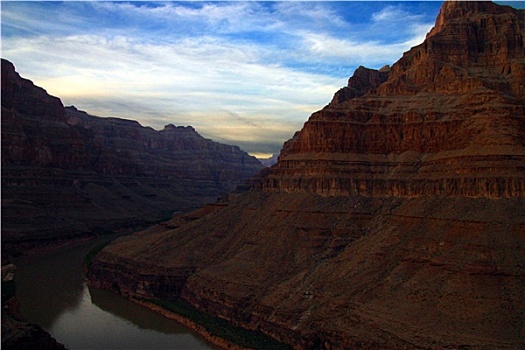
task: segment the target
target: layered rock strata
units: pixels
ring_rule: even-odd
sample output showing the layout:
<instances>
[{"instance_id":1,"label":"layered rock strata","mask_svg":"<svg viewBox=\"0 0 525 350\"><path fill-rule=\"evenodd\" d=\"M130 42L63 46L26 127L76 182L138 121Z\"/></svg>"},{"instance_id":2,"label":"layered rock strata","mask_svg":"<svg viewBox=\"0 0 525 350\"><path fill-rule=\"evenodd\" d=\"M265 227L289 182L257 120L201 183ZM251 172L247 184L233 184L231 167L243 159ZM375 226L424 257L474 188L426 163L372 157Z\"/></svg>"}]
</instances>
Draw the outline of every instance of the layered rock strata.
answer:
<instances>
[{"instance_id":1,"label":"layered rock strata","mask_svg":"<svg viewBox=\"0 0 525 350\"><path fill-rule=\"evenodd\" d=\"M138 122L116 118L103 118L92 116L73 107L64 108L60 100L18 75L10 62L2 60L2 246L21 245L31 246L46 242L65 241L112 230L149 224L170 216L175 211L186 211L215 201L258 172L263 167L257 160L235 146L225 145L203 138L191 127L178 127L168 124L161 132L141 126Z\"/></svg>"},{"instance_id":2,"label":"layered rock strata","mask_svg":"<svg viewBox=\"0 0 525 350\"><path fill-rule=\"evenodd\" d=\"M266 191L315 192L324 195L351 195L413 197L435 195L481 197L522 197L525 192L525 155L523 139L525 132L525 86L523 14L508 7L503 7L487 2L445 2L433 30L428 35L424 43L411 49L394 65L389 73L370 70L360 67L344 89L340 90L326 108L313 114L300 132L283 147L278 164L267 178L263 186Z\"/></svg>"},{"instance_id":3,"label":"layered rock strata","mask_svg":"<svg viewBox=\"0 0 525 350\"><path fill-rule=\"evenodd\" d=\"M489 199L442 197L407 199L378 199L367 197L323 197L313 194L251 192L232 199L230 203L176 229L161 227L119 240L102 251L93 264L89 276L95 286L116 290L130 297L173 299L181 297L199 309L228 320L233 324L262 331L299 349L322 348L326 349L379 348L384 349L435 348L518 349L524 345L522 323L525 313L524 238L525 234L524 203L518 199Z\"/></svg>"},{"instance_id":4,"label":"layered rock strata","mask_svg":"<svg viewBox=\"0 0 525 350\"><path fill-rule=\"evenodd\" d=\"M298 349L521 349L525 347L523 323L525 316L525 186L524 11L484 2L446 2L425 42L404 54L388 73L359 68L356 75L323 110L313 114L301 131L285 144L276 165L262 173L260 181L250 192L230 197L227 203L195 213L192 221L183 218L112 243L98 254L88 275L94 285L121 290L124 295L168 299L183 298L197 308L247 328L260 330Z\"/></svg>"}]
</instances>

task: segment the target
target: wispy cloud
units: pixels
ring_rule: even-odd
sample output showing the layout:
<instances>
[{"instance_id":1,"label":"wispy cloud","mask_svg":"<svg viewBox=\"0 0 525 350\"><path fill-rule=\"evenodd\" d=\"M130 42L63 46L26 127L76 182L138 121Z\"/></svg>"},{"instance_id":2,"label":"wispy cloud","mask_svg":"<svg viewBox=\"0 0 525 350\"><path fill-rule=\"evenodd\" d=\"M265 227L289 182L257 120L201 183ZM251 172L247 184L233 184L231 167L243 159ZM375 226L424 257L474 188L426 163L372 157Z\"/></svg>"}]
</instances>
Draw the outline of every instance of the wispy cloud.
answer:
<instances>
[{"instance_id":1,"label":"wispy cloud","mask_svg":"<svg viewBox=\"0 0 525 350\"><path fill-rule=\"evenodd\" d=\"M241 2L136 3L132 2L70 2L54 3L8 2L2 4L2 33L3 55L14 63L21 74L63 99L65 104L72 104L93 114L137 119L144 125L161 128L166 124L193 125L204 136L220 141L241 145L250 152L276 153L284 141L300 128L311 113L325 105L359 65L375 67L394 62L410 47L422 42L440 5L410 5L340 2Z\"/></svg>"}]
</instances>

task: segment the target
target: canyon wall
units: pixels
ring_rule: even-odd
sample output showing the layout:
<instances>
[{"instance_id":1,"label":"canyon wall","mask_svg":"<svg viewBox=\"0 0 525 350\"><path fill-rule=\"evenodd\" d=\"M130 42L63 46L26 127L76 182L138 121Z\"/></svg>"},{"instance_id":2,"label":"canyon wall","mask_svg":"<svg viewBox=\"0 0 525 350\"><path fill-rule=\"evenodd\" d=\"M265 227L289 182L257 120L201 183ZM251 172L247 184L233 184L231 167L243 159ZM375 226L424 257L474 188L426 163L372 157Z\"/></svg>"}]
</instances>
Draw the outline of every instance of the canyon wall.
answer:
<instances>
[{"instance_id":1,"label":"canyon wall","mask_svg":"<svg viewBox=\"0 0 525 350\"><path fill-rule=\"evenodd\" d=\"M432 348L519 349L525 344L522 329L525 282L523 258L525 251L525 205L521 199L489 199L448 197L379 199L367 197L327 197L306 193L273 193L251 192L233 198L224 206L196 215L193 220L181 225L168 223L129 237L122 238L104 249L96 258L89 273L90 282L93 286L115 290L126 296L169 300L182 298L201 310L229 321L234 325L264 332L297 349L409 349Z\"/></svg>"},{"instance_id":2,"label":"canyon wall","mask_svg":"<svg viewBox=\"0 0 525 350\"><path fill-rule=\"evenodd\" d=\"M285 144L279 162L263 185L265 191L314 192L324 195L350 195L412 197L435 195L479 197L523 197L525 190L523 136L525 132L525 70L523 60L523 14L508 7L503 7L487 2L467 2L459 6L454 2L445 2L434 27L423 43L411 49L388 71L381 72L359 67L347 86L340 90L328 106L312 115L301 131Z\"/></svg>"},{"instance_id":3,"label":"canyon wall","mask_svg":"<svg viewBox=\"0 0 525 350\"><path fill-rule=\"evenodd\" d=\"M2 248L13 245L30 247L41 244L73 239L120 229L147 225L169 217L174 212L194 209L225 195L263 168L257 160L235 146L220 144L202 137L191 127L166 126L163 130L157 131L131 120L95 117L71 107L64 108L62 102L28 80L20 77L10 62L2 59Z\"/></svg>"},{"instance_id":4,"label":"canyon wall","mask_svg":"<svg viewBox=\"0 0 525 350\"><path fill-rule=\"evenodd\" d=\"M525 11L486 2L445 2L433 28L423 43L406 52L398 62L380 72L361 67L325 108L313 114L298 133L284 145L277 164L261 173L259 182L247 193L231 196L219 206L207 207L189 216L182 216L138 234L122 238L102 250L94 260L89 276L92 285L115 290L131 297L171 299L182 298L200 310L225 319L235 325L264 332L297 349L524 349L525 343L523 324L525 317L525 126L525 24Z\"/></svg>"}]
</instances>

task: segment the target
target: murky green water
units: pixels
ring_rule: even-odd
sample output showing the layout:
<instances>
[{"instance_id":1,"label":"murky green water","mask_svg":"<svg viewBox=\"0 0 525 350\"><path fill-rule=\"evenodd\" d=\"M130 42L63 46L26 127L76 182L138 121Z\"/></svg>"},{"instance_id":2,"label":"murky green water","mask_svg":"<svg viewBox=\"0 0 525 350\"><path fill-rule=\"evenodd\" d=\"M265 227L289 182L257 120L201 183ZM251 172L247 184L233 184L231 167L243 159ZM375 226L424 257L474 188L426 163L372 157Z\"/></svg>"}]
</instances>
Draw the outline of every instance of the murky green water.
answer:
<instances>
[{"instance_id":1,"label":"murky green water","mask_svg":"<svg viewBox=\"0 0 525 350\"><path fill-rule=\"evenodd\" d=\"M109 291L88 288L83 271L83 259L89 250L105 239L99 239L78 246L36 256L25 257L18 261L16 278L17 294L21 304L21 314L28 321L38 324L69 349L212 349L214 348L193 332L176 322L149 310Z\"/></svg>"}]
</instances>

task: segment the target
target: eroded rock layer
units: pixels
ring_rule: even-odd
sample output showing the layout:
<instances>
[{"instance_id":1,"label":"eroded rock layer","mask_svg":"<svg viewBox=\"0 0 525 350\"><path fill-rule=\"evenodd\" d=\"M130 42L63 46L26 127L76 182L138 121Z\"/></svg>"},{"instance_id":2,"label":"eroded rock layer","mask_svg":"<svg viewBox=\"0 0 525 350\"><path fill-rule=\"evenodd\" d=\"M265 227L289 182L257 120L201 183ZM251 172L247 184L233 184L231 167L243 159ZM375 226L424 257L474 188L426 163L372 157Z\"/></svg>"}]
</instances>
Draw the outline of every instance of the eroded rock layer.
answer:
<instances>
[{"instance_id":1,"label":"eroded rock layer","mask_svg":"<svg viewBox=\"0 0 525 350\"><path fill-rule=\"evenodd\" d=\"M176 127L168 124L162 131L156 131L131 120L95 117L71 107L64 108L60 100L18 75L10 62L2 60L2 246L25 244L29 247L38 243L62 241L122 228L148 224L170 216L173 212L199 207L230 192L240 183L257 173L263 167L258 161L235 146L219 144L202 137L191 127Z\"/></svg>"},{"instance_id":2,"label":"eroded rock layer","mask_svg":"<svg viewBox=\"0 0 525 350\"><path fill-rule=\"evenodd\" d=\"M326 348L429 348L466 346L481 349L523 347L522 323L524 318L525 283L523 257L525 253L525 203L518 198L506 199L439 197L408 199L381 199L366 197L322 197L316 194L251 192L233 199L227 206L212 208L201 217L178 228L169 224L118 241L100 252L89 274L95 286L118 290L125 295L149 298L173 299L181 297L200 309L250 329L258 329L298 348L314 348L320 344Z\"/></svg>"},{"instance_id":3,"label":"eroded rock layer","mask_svg":"<svg viewBox=\"0 0 525 350\"><path fill-rule=\"evenodd\" d=\"M182 298L198 308L250 329L257 329L299 349L434 349L453 348L484 349L521 349L525 347L525 209L524 12L490 3L446 2L425 42L407 52L397 63L381 72L359 68L355 75L324 109L313 114L302 130L284 145L277 164L262 174L260 183L247 193L229 198L229 202L205 208L191 217L180 217L148 231L118 240L97 254L89 274L92 284L121 291L124 295L168 299Z\"/></svg>"},{"instance_id":4,"label":"eroded rock layer","mask_svg":"<svg viewBox=\"0 0 525 350\"><path fill-rule=\"evenodd\" d=\"M327 107L313 115L294 138L286 143L277 165L266 179L263 187L265 191L314 192L324 195L351 195L413 197L435 195L481 197L523 197L525 192L524 166L525 162L525 81L523 12L486 2L445 2L435 25L424 43L411 49L387 72L374 71L360 67L349 81L348 87L339 91Z\"/></svg>"}]
</instances>

